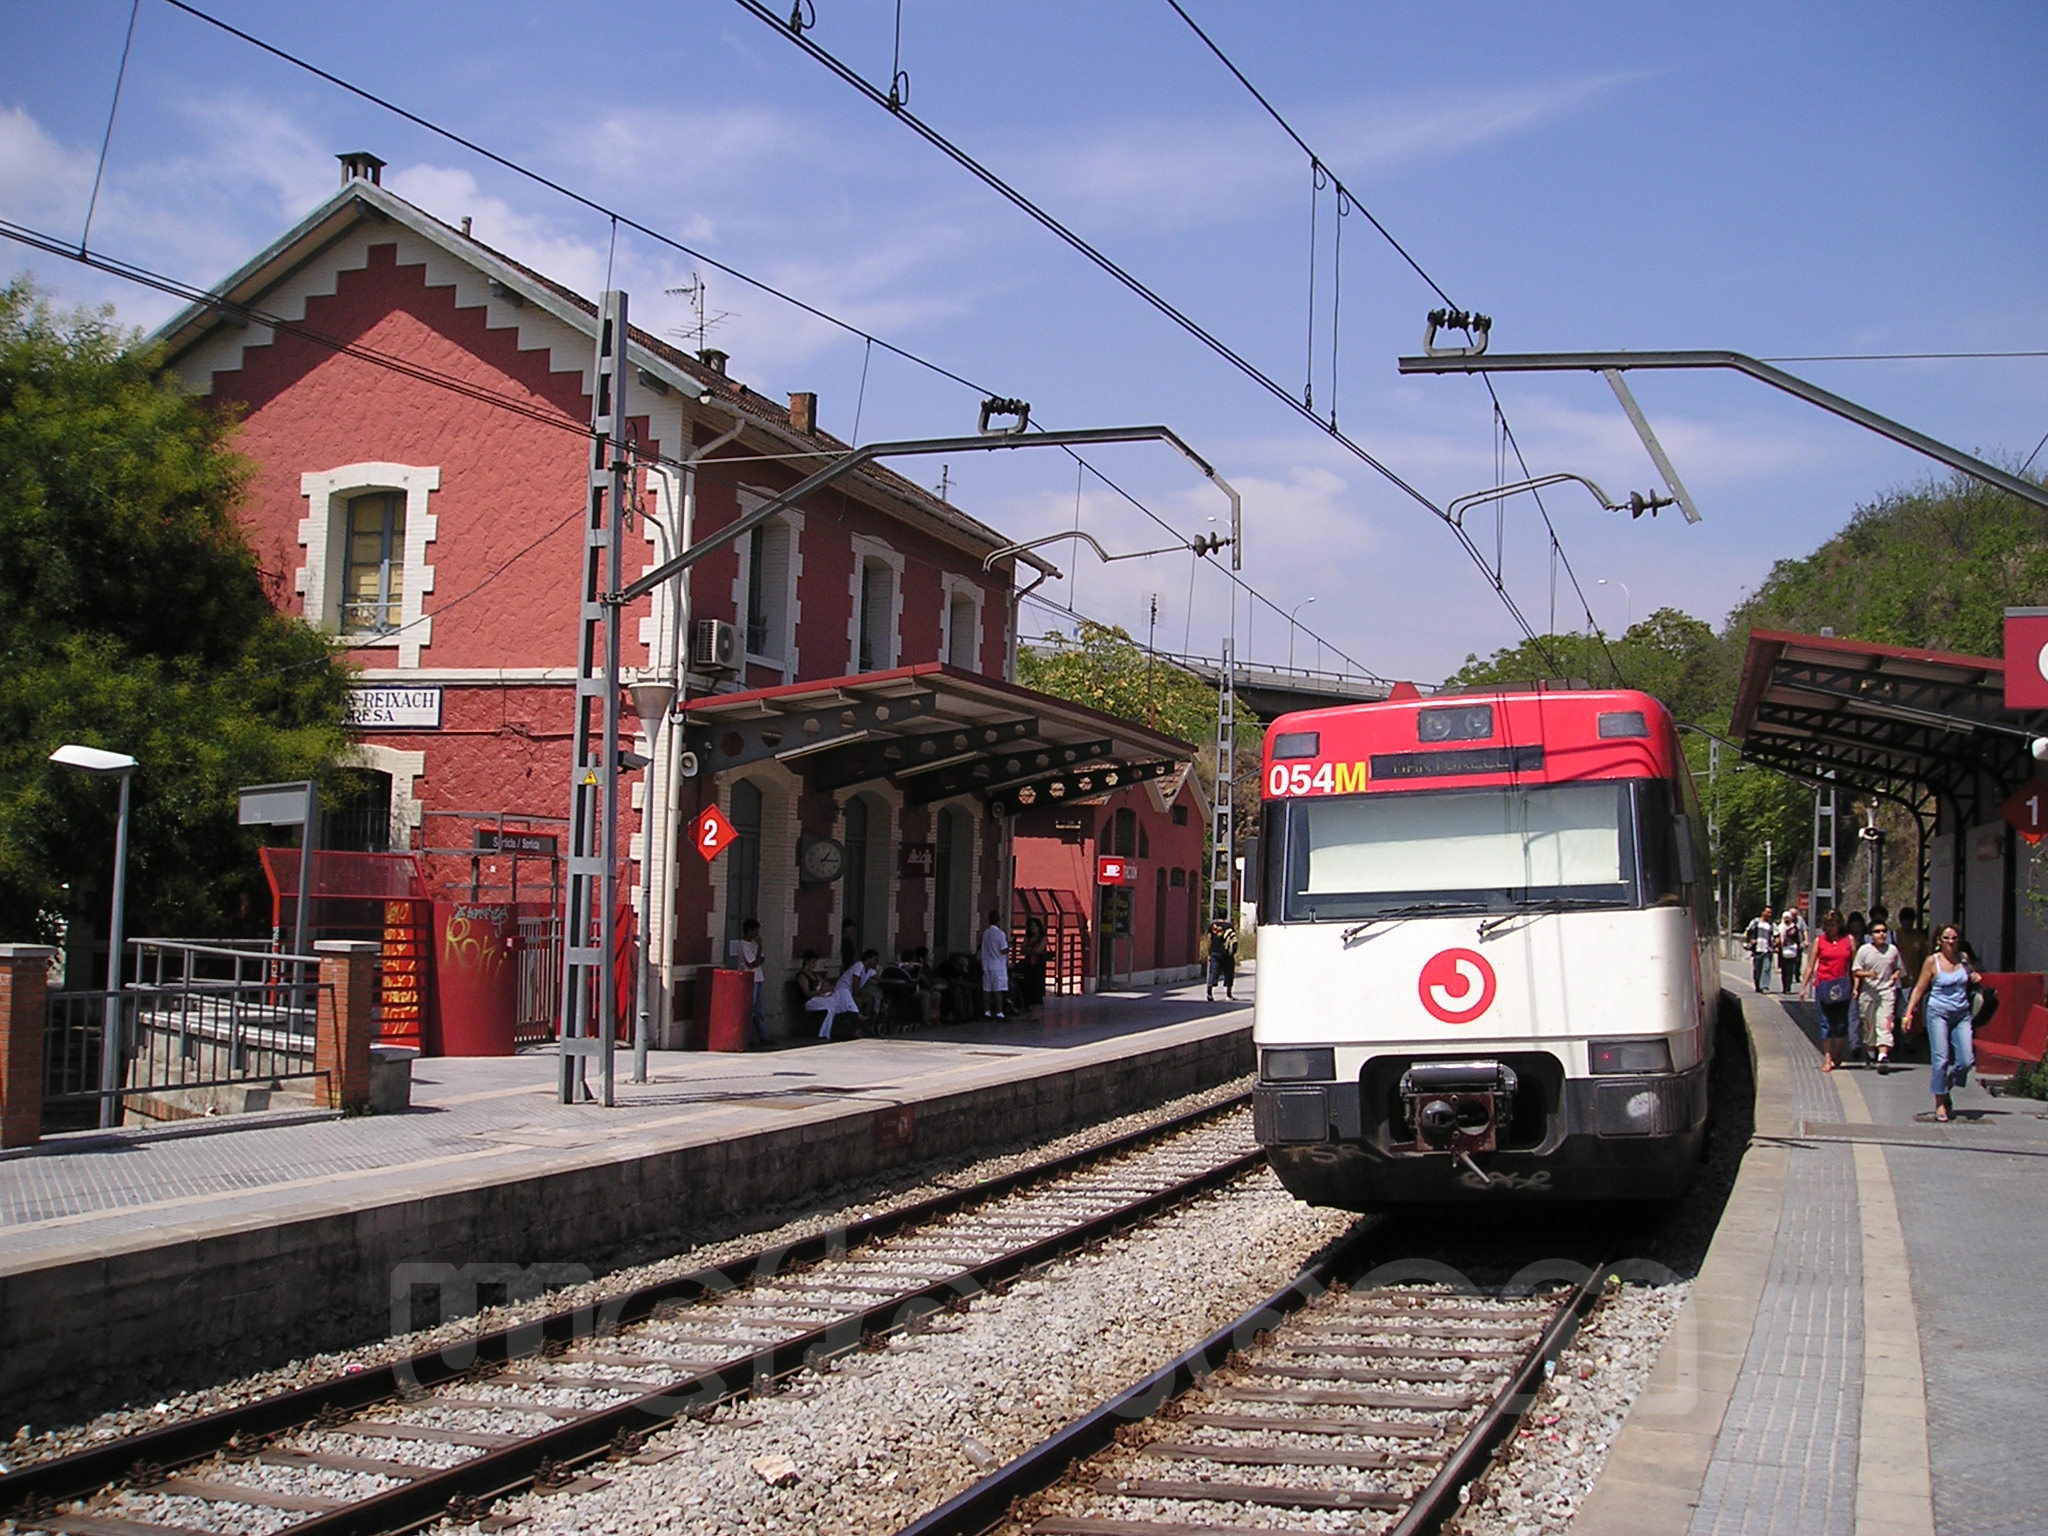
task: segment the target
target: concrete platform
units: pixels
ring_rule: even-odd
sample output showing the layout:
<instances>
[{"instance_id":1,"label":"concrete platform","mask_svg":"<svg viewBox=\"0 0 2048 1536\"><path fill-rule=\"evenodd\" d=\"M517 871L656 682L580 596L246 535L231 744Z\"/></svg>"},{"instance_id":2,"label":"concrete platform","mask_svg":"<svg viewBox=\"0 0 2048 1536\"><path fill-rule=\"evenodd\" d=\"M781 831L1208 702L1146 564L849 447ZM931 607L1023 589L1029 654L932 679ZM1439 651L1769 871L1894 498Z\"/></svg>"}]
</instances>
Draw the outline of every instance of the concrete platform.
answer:
<instances>
[{"instance_id":1,"label":"concrete platform","mask_svg":"<svg viewBox=\"0 0 2048 1536\"><path fill-rule=\"evenodd\" d=\"M2047 1528L2039 1476L2048 1458L2048 1385L2038 1333L2048 1287L2048 1103L1990 1097L1977 1083L1955 1093L1956 1122L1934 1125L1927 1065L1820 1072L1810 1007L1754 992L1748 973L1730 969L1723 980L1744 1004L1757 1072L1756 1134L1693 1294L1573 1528L1574 1536L1719 1536L1723 1533L1783 1533L1787 1536L2032 1536Z\"/></svg>"},{"instance_id":2,"label":"concrete platform","mask_svg":"<svg viewBox=\"0 0 2048 1536\"><path fill-rule=\"evenodd\" d=\"M381 1336L418 1288L439 1283L452 1296L476 1273L513 1288L538 1265L554 1284L576 1279L658 1235L792 1204L895 1168L1042 1139L1223 1081L1251 1070L1249 986L1235 1004L1205 1003L1199 982L1174 987L1049 999L1040 1017L752 1054L653 1053L648 1084L629 1084L630 1051L620 1053L616 1107L557 1103L557 1057L550 1047L507 1058L416 1062L412 1111L397 1116L293 1118L214 1134L79 1133L0 1160L0 1438L56 1380L80 1380L145 1361L159 1374L214 1373Z\"/></svg>"}]
</instances>

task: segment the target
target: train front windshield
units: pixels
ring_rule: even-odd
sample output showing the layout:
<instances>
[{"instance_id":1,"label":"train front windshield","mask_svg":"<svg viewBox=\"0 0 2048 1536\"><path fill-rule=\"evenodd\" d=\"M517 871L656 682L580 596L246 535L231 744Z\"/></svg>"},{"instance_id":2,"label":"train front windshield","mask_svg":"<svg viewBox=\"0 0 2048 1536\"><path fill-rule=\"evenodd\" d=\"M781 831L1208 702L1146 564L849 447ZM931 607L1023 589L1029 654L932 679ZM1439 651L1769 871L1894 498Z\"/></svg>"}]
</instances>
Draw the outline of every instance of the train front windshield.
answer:
<instances>
[{"instance_id":1,"label":"train front windshield","mask_svg":"<svg viewBox=\"0 0 2048 1536\"><path fill-rule=\"evenodd\" d=\"M1292 798L1268 802L1266 921L1337 921L1440 910L1510 912L1538 905L1630 908L1677 899L1669 792L1658 782L1604 781L1590 783Z\"/></svg>"}]
</instances>

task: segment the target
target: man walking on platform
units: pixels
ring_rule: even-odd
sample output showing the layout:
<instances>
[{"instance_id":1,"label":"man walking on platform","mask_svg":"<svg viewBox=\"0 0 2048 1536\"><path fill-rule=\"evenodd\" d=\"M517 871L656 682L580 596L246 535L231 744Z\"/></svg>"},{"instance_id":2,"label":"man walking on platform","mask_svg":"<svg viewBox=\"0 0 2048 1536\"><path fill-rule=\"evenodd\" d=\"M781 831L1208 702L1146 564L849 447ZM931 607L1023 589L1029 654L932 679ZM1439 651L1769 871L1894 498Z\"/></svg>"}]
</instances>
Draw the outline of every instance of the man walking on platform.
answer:
<instances>
[{"instance_id":1,"label":"man walking on platform","mask_svg":"<svg viewBox=\"0 0 2048 1536\"><path fill-rule=\"evenodd\" d=\"M1209 924L1206 999L1213 1002L1215 987L1220 983L1224 988L1226 999L1234 1000L1234 983L1238 954L1238 936L1235 929L1222 918L1216 918Z\"/></svg>"},{"instance_id":2,"label":"man walking on platform","mask_svg":"<svg viewBox=\"0 0 2048 1536\"><path fill-rule=\"evenodd\" d=\"M1745 944L1752 959L1754 988L1759 994L1766 990L1765 984L1776 949L1776 934L1772 911L1767 905L1745 930Z\"/></svg>"},{"instance_id":3,"label":"man walking on platform","mask_svg":"<svg viewBox=\"0 0 2048 1536\"><path fill-rule=\"evenodd\" d=\"M979 945L985 1018L1006 1019L1007 1013L1009 982L1008 967L1009 935L1002 926L998 912L991 911Z\"/></svg>"}]
</instances>

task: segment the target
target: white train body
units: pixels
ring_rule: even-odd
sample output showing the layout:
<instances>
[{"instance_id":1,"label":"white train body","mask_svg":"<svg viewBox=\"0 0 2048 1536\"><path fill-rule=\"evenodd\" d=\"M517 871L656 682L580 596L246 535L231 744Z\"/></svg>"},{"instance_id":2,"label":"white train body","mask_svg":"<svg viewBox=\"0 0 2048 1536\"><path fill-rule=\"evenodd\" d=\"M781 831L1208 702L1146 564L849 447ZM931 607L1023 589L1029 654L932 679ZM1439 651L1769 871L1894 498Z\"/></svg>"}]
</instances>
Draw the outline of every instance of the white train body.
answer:
<instances>
[{"instance_id":1,"label":"white train body","mask_svg":"<svg viewBox=\"0 0 2048 1536\"><path fill-rule=\"evenodd\" d=\"M1664 1198L1682 1191L1695 1165L1707 1117L1707 1078L1717 986L1702 907L1708 877L1691 788L1668 716L1648 695L1611 691L1442 696L1286 716L1270 727L1254 1035L1261 1071L1254 1099L1258 1134L1283 1182L1304 1200L1357 1209L1439 1200Z\"/></svg>"}]
</instances>

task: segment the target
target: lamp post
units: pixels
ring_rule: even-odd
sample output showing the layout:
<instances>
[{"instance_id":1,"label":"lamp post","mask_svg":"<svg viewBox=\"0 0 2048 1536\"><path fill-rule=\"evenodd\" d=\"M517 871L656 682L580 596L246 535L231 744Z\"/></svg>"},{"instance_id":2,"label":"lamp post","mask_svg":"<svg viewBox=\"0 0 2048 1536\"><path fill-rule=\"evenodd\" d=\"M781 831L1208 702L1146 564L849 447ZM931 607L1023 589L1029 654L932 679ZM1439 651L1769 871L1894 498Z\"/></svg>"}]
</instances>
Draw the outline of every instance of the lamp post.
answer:
<instances>
[{"instance_id":1,"label":"lamp post","mask_svg":"<svg viewBox=\"0 0 2048 1536\"><path fill-rule=\"evenodd\" d=\"M103 1024L99 1125L104 1129L118 1124L121 1069L120 1035L125 906L126 855L130 805L130 781L138 760L126 754L74 744L64 744L51 754L49 761L98 776L118 779L119 791L111 902L107 986Z\"/></svg>"},{"instance_id":2,"label":"lamp post","mask_svg":"<svg viewBox=\"0 0 2048 1536\"><path fill-rule=\"evenodd\" d=\"M1617 585L1623 590L1625 598L1625 618L1624 635L1632 626L1632 594L1627 583L1618 579L1611 581L1605 578L1601 578L1595 583L1599 585Z\"/></svg>"},{"instance_id":3,"label":"lamp post","mask_svg":"<svg viewBox=\"0 0 2048 1536\"><path fill-rule=\"evenodd\" d=\"M641 930L637 967L633 1082L646 1083L649 1043L652 952L647 942L652 906L653 840L657 826L652 814L653 765L657 749L657 739L678 692L673 682L643 681L627 687L632 707L648 740L649 762L642 810L641 895L639 915ZM667 836L667 821L662 818L662 835Z\"/></svg>"},{"instance_id":4,"label":"lamp post","mask_svg":"<svg viewBox=\"0 0 2048 1536\"><path fill-rule=\"evenodd\" d=\"M1295 638L1295 618L1301 608L1313 603L1317 599L1312 596L1295 605L1288 618L1290 622L1289 633L1288 666L1291 672L1293 666Z\"/></svg>"}]
</instances>

